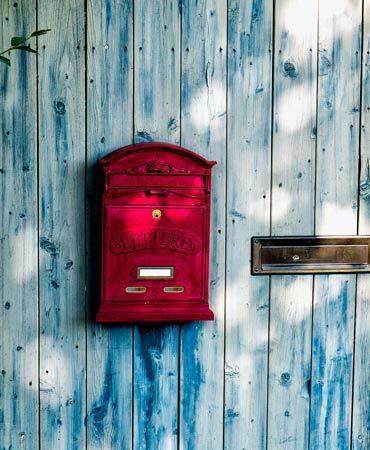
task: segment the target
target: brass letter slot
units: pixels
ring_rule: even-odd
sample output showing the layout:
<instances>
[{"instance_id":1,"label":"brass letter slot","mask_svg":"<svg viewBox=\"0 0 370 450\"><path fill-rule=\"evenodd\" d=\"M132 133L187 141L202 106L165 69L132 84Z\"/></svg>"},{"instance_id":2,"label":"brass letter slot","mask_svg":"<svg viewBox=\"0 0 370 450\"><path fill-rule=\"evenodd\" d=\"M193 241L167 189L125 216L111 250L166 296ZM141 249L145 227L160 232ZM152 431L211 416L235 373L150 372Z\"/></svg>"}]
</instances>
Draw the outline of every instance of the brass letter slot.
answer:
<instances>
[{"instance_id":1,"label":"brass letter slot","mask_svg":"<svg viewBox=\"0 0 370 450\"><path fill-rule=\"evenodd\" d=\"M130 287L126 287L126 289L125 289L127 293L145 293L146 291L146 287L136 286L128 286Z\"/></svg>"},{"instance_id":2,"label":"brass letter slot","mask_svg":"<svg viewBox=\"0 0 370 450\"><path fill-rule=\"evenodd\" d=\"M252 237L252 275L280 274L303 274L326 273L345 273L370 272L370 236L335 236L331 237Z\"/></svg>"},{"instance_id":3,"label":"brass letter slot","mask_svg":"<svg viewBox=\"0 0 370 450\"><path fill-rule=\"evenodd\" d=\"M184 292L184 287L180 286L175 286L171 287L164 287L163 290L166 293L180 293Z\"/></svg>"}]
</instances>

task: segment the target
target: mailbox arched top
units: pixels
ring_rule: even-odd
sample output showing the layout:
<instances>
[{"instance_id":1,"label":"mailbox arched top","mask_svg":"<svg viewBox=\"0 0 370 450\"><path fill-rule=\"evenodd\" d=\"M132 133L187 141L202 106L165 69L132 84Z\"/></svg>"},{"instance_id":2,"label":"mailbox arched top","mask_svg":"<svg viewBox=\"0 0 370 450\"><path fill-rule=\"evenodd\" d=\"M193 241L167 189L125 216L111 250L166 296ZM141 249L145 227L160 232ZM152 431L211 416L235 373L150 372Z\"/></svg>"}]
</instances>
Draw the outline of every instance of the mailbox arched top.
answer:
<instances>
[{"instance_id":1,"label":"mailbox arched top","mask_svg":"<svg viewBox=\"0 0 370 450\"><path fill-rule=\"evenodd\" d=\"M99 160L105 172L120 171L135 173L160 173L164 174L169 173L207 173L216 163L216 161L210 161L194 152L185 148L172 144L157 142L144 143L131 145L119 149Z\"/></svg>"}]
</instances>

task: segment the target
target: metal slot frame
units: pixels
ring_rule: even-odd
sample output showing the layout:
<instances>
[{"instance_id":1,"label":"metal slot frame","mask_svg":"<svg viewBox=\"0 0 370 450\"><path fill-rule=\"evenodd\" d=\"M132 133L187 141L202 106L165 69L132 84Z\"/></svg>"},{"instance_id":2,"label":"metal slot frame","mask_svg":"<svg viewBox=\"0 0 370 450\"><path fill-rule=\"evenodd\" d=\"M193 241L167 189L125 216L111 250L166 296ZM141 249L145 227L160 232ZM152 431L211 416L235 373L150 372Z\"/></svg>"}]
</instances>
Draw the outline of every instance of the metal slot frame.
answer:
<instances>
[{"instance_id":1,"label":"metal slot frame","mask_svg":"<svg viewBox=\"0 0 370 450\"><path fill-rule=\"evenodd\" d=\"M142 294L146 292L147 291L146 287L140 286L127 286L125 290L126 293Z\"/></svg>"},{"instance_id":2,"label":"metal slot frame","mask_svg":"<svg viewBox=\"0 0 370 450\"><path fill-rule=\"evenodd\" d=\"M252 254L251 275L291 274L348 273L370 273L370 236L313 236L279 237L257 237L252 237Z\"/></svg>"},{"instance_id":3,"label":"metal slot frame","mask_svg":"<svg viewBox=\"0 0 370 450\"><path fill-rule=\"evenodd\" d=\"M184 291L184 287L182 286L167 286L163 288L163 292L168 293L183 293Z\"/></svg>"}]
</instances>

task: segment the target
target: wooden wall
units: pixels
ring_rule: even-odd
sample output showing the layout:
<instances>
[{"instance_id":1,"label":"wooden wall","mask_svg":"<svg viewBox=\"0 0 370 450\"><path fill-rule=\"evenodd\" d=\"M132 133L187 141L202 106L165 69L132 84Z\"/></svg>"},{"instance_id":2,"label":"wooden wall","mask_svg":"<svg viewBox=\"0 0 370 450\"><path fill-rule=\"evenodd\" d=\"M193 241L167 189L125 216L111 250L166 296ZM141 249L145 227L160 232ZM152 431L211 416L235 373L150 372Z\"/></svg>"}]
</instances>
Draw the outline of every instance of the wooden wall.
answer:
<instances>
[{"instance_id":1,"label":"wooden wall","mask_svg":"<svg viewBox=\"0 0 370 450\"><path fill-rule=\"evenodd\" d=\"M39 56L11 54L12 67L0 66L0 449L8 449L259 450L369 450L370 442L370 275L337 275L250 277L250 239L252 235L338 234L370 234L370 0L63 0L4 0L0 2L0 42L4 49L11 37L49 26L53 31L38 40ZM97 296L97 254L95 225L97 216L96 160L114 149L135 142L159 140L183 145L215 160L211 247L211 304L217 318L214 322L164 326L104 326L94 323L93 312Z\"/></svg>"}]
</instances>

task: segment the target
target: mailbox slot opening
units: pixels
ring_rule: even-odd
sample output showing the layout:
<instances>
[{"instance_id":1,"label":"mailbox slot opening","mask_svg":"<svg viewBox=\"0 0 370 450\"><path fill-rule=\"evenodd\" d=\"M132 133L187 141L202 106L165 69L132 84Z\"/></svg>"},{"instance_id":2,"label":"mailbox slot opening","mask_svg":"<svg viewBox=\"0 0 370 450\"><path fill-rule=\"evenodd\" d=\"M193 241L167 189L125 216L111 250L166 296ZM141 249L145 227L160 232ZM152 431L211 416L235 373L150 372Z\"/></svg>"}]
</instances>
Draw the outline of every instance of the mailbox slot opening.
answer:
<instances>
[{"instance_id":1,"label":"mailbox slot opening","mask_svg":"<svg viewBox=\"0 0 370 450\"><path fill-rule=\"evenodd\" d=\"M174 268L172 267L138 267L137 270L137 279L141 279L139 280L146 279L156 280L173 279L174 277Z\"/></svg>"},{"instance_id":2,"label":"mailbox slot opening","mask_svg":"<svg viewBox=\"0 0 370 450\"><path fill-rule=\"evenodd\" d=\"M184 287L180 286L167 286L169 287L164 287L163 290L166 293L180 293L184 292Z\"/></svg>"},{"instance_id":3,"label":"mailbox slot opening","mask_svg":"<svg viewBox=\"0 0 370 450\"><path fill-rule=\"evenodd\" d=\"M146 287L136 286L129 286L125 289L127 293L145 293L146 291Z\"/></svg>"}]
</instances>

